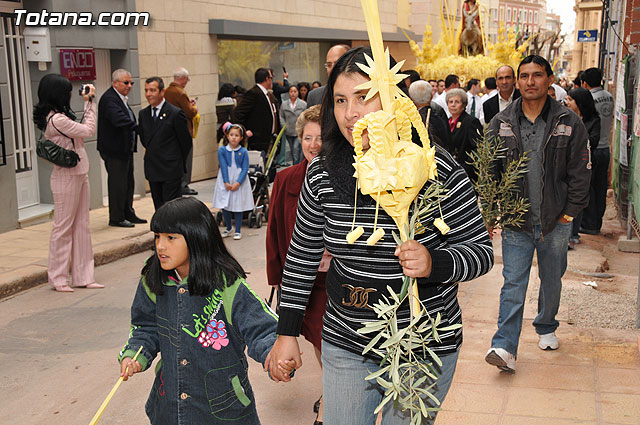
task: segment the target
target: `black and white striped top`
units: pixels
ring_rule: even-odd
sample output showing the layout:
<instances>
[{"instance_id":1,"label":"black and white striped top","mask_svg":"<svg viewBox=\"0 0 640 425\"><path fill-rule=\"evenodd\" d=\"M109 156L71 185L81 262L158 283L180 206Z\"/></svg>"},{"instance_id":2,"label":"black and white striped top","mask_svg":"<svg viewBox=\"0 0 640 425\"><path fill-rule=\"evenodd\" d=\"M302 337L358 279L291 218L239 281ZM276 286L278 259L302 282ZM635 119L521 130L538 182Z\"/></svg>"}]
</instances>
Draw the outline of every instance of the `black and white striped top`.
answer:
<instances>
[{"instance_id":1,"label":"black and white striped top","mask_svg":"<svg viewBox=\"0 0 640 425\"><path fill-rule=\"evenodd\" d=\"M299 200L296 222L284 269L278 335L299 335L304 313L325 246L333 257L326 282L328 298L322 336L325 341L359 355L375 334L361 335L356 332L366 321L377 320L371 307L383 294L388 296L386 287L390 285L397 294L402 286L402 269L394 252L396 245L391 233L398 230L395 223L380 206L378 226L385 229L385 237L374 246L367 246L366 241L373 231L375 204L358 205L355 227L362 225L366 232L352 245L347 244L346 235L352 230L353 204L345 204L336 194L322 157L316 157L309 167ZM442 327L461 322L461 313L457 300L457 282L470 280L488 272L494 263L492 245L477 205L477 200L471 184L464 171L447 152L437 147L436 159L439 179L448 191L441 204L444 219L451 230L444 236L433 226L433 219L440 217L438 212L425 223L427 231L415 238L429 250L433 263L431 277L418 280L420 298L432 317L442 313ZM441 343L434 342L430 345L434 351L440 354L454 353L462 344L462 329L441 334ZM405 302L399 316L399 326L409 323L409 304ZM419 196L425 193L425 186Z\"/></svg>"}]
</instances>

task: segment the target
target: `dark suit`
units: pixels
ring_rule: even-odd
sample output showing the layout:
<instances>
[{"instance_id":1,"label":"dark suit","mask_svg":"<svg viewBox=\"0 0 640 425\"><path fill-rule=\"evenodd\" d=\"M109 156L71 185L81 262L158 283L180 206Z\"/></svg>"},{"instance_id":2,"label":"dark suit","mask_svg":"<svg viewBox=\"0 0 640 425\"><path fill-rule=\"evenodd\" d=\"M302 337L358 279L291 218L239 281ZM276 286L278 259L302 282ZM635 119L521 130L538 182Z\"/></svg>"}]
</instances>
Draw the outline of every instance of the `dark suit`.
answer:
<instances>
[{"instance_id":1,"label":"dark suit","mask_svg":"<svg viewBox=\"0 0 640 425\"><path fill-rule=\"evenodd\" d=\"M499 112L499 99L500 93L498 92L497 94L484 102L482 106L484 114L484 122L488 125L491 120ZM513 101L520 97L520 93L518 89L514 87Z\"/></svg>"},{"instance_id":2,"label":"dark suit","mask_svg":"<svg viewBox=\"0 0 640 425\"><path fill-rule=\"evenodd\" d=\"M451 133L451 144L448 150L467 173L467 174L472 181L475 181L476 176L475 169L469 163L471 160L470 153L476 149L477 145L477 140L481 138L483 133L483 128L479 120L463 111L458 120L456 125Z\"/></svg>"},{"instance_id":3,"label":"dark suit","mask_svg":"<svg viewBox=\"0 0 640 425\"><path fill-rule=\"evenodd\" d=\"M136 135L137 125L133 111L124 103L115 89L111 87L101 97L98 106L98 124L97 147L104 162L108 175L109 216L110 222L116 223L128 219L135 218L135 213L132 206L134 187L133 160L133 154L136 150Z\"/></svg>"},{"instance_id":4,"label":"dark suit","mask_svg":"<svg viewBox=\"0 0 640 425\"><path fill-rule=\"evenodd\" d=\"M232 117L234 123L242 124L245 128L253 133L252 137L248 139L248 150L268 151L273 138L273 127L275 119L275 132L277 133L279 129L279 113L276 100L272 94L268 94L271 101L271 105L261 88L256 85L246 92L233 112ZM272 104L275 110L273 114L272 113Z\"/></svg>"},{"instance_id":5,"label":"dark suit","mask_svg":"<svg viewBox=\"0 0 640 425\"><path fill-rule=\"evenodd\" d=\"M428 111L431 110L429 117L428 133L432 143L438 144L446 149L451 143L451 136L447 122L441 118L439 114L435 112L437 110L432 106L424 106L418 110L424 124L425 123ZM443 111L442 108L439 109Z\"/></svg>"},{"instance_id":6,"label":"dark suit","mask_svg":"<svg viewBox=\"0 0 640 425\"><path fill-rule=\"evenodd\" d=\"M139 112L139 130L142 144L145 148L144 163L145 176L149 182L153 201L156 210L166 202L181 196L181 180L186 168L186 159L189 152L192 148L192 141L184 111L165 101L158 113L158 117L155 121L152 116L152 109L150 105Z\"/></svg>"},{"instance_id":7,"label":"dark suit","mask_svg":"<svg viewBox=\"0 0 640 425\"><path fill-rule=\"evenodd\" d=\"M315 105L322 104L322 102L326 86L322 86L312 90L308 93L307 100L307 107L310 107Z\"/></svg>"}]
</instances>

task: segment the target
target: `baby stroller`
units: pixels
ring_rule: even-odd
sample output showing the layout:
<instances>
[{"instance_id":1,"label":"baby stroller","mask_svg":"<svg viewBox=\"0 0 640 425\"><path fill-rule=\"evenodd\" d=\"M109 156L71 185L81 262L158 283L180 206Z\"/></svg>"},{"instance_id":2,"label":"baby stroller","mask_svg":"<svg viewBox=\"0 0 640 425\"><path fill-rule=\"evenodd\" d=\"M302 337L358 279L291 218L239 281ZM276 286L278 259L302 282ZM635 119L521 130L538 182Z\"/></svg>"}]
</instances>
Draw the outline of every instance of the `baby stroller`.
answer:
<instances>
[{"instance_id":1,"label":"baby stroller","mask_svg":"<svg viewBox=\"0 0 640 425\"><path fill-rule=\"evenodd\" d=\"M269 205L269 177L272 167L275 167L275 153L284 130L283 128L276 139L271 149L267 158L266 165L261 151L249 151L249 170L247 176L251 186L253 196L254 204L253 210L246 212L242 217L247 219L249 227L261 228L263 224L268 221ZM219 226L223 222L222 211L216 212L216 219Z\"/></svg>"}]
</instances>

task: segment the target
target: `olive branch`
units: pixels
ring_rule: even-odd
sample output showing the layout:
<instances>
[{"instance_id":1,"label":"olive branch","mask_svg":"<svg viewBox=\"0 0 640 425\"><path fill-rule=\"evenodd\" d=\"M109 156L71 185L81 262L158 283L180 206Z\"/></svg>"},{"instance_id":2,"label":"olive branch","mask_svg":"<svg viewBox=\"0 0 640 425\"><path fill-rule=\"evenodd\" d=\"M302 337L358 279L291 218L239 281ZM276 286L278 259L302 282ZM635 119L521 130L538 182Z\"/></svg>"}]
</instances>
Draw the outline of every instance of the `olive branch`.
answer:
<instances>
[{"instance_id":1,"label":"olive branch","mask_svg":"<svg viewBox=\"0 0 640 425\"><path fill-rule=\"evenodd\" d=\"M526 199L518 194L517 183L527 171L528 156L526 152L517 159L507 159L506 168L500 176L494 170L496 162L504 160L507 149L501 145L500 138L485 131L481 139L478 139L476 149L469 154L471 158L470 163L476 171L477 179L474 186L479 199L481 213L488 229L511 227L516 227L524 223L524 216L530 206Z\"/></svg>"},{"instance_id":2,"label":"olive branch","mask_svg":"<svg viewBox=\"0 0 640 425\"><path fill-rule=\"evenodd\" d=\"M389 401L393 400L403 412L409 411L411 418L411 425L418 425L441 408L429 407L425 401L431 400L436 407L441 403L431 392L438 378L434 364L442 366L441 360L429 346L433 342L440 342L440 333L461 328L460 323L440 328L441 320L440 312L435 318L431 317L423 303L417 298L419 309L411 309L410 324L400 330L398 323L398 313L403 303L416 295L410 293L409 288L413 286L416 279L404 276L400 294L396 294L388 285L389 297L382 295L380 300L372 306L379 320L368 322L357 332L361 334L377 333L363 350L363 354L371 352L381 357L380 369L368 375L365 380L375 380L384 390L384 398L374 411L377 415ZM432 181L421 200L415 199L409 223L404 232L409 240L425 231L427 222L432 213L439 210L441 218L440 200L444 198L447 191L440 181ZM404 243L394 231L393 236L398 245ZM433 383L423 388L422 386L428 378Z\"/></svg>"}]
</instances>

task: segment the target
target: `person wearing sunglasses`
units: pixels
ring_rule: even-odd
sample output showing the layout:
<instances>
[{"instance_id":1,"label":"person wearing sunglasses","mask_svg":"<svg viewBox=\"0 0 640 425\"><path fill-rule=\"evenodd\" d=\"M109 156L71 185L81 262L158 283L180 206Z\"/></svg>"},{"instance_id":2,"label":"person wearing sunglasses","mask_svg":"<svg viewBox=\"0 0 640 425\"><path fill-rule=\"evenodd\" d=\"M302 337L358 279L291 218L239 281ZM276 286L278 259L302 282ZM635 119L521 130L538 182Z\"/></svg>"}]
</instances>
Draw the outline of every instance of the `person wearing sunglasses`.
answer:
<instances>
[{"instance_id":1,"label":"person wearing sunglasses","mask_svg":"<svg viewBox=\"0 0 640 425\"><path fill-rule=\"evenodd\" d=\"M119 227L132 227L136 224L146 223L148 221L137 217L132 205L134 189L133 154L137 149L137 124L135 116L128 103L128 95L134 83L131 75L127 70L118 69L112 73L112 85L101 97L98 106L98 125L97 148L104 162L108 177L109 215L109 225Z\"/></svg>"}]
</instances>

